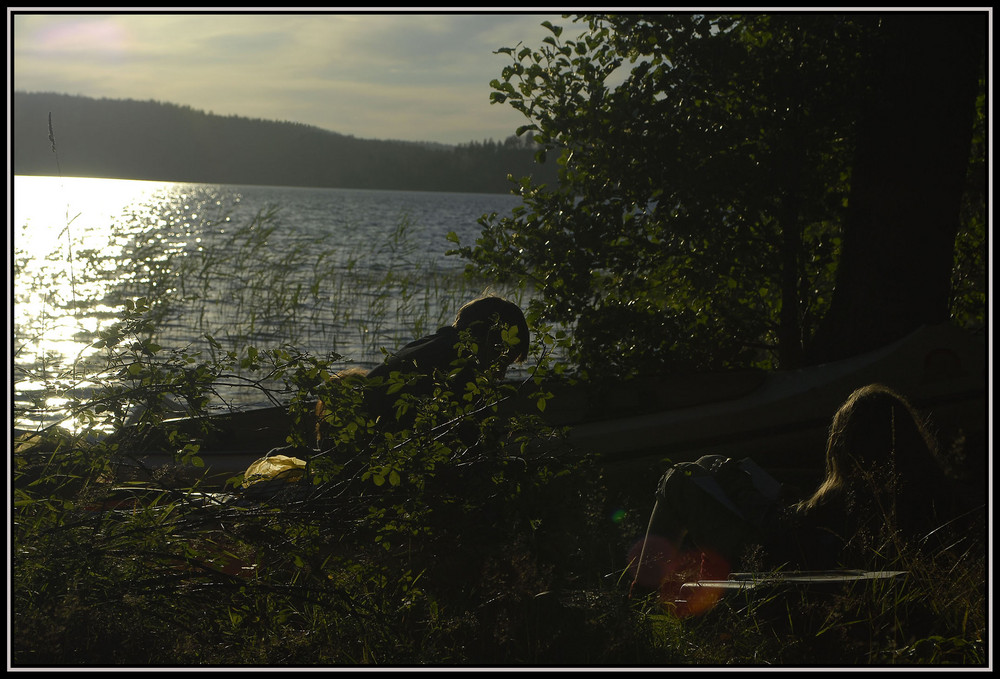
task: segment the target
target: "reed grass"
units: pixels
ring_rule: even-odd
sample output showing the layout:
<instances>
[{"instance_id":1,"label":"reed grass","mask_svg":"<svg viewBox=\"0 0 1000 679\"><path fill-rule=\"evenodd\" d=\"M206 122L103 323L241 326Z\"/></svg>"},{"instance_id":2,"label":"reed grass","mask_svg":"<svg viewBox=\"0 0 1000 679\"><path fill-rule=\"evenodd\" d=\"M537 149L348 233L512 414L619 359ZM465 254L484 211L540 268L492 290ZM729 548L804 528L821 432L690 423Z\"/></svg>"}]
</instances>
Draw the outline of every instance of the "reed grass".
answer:
<instances>
[{"instance_id":1,"label":"reed grass","mask_svg":"<svg viewBox=\"0 0 1000 679\"><path fill-rule=\"evenodd\" d=\"M747 666L951 664L978 667L987 663L985 557L981 552L903 555L897 565L910 574L903 586L862 586L824 597L771 592L748 599L725 600L700 618L679 618L655 602L628 600L623 555L645 517L629 506L626 521L607 521L614 499L600 467L563 452L550 428L518 419L505 422L485 455L433 438L388 438L379 449L359 438L357 470L331 451L315 461L323 482L265 504L241 504L208 494L198 470L201 434L168 429L162 434L186 466L145 470L150 481L134 484L123 474L130 447L162 425L172 401L203 412L213 397L229 402L223 384L271 397L307 397L345 364L379 360L382 346L391 347L450 321L458 305L481 292L482 283L414 257L408 222L369 252L344 252L326 239L301 241L281 252L268 246L280 213L268 208L209 251L162 251L154 239L137 243L130 256L149 269L115 292L128 301L119 323L99 333L100 354L82 363L93 389L41 365L40 379L90 428L73 435L52 427L19 442L13 452L12 649L14 666L227 665L490 665ZM124 428L126 410L139 399L149 407L137 427ZM108 421L121 437L86 436ZM104 506L120 490L143 499Z\"/></svg>"},{"instance_id":2,"label":"reed grass","mask_svg":"<svg viewBox=\"0 0 1000 679\"><path fill-rule=\"evenodd\" d=\"M390 238L365 252L345 252L329 237L300 239L280 251L271 247L272 236L280 223L280 211L273 208L260 211L252 221L230 232L214 246L195 252L177 252L159 260L137 251L136 258L152 263L153 269L143 284L123 290L124 295L156 299L156 290L178 290L181 294L164 307L160 321L168 332L176 326L185 336L167 338L182 341L208 334L221 343L293 344L318 354L333 353L342 355L345 361L369 366L381 362L383 346L390 350L435 328L450 323L461 304L481 294L485 284L434 261L421 260L411 240L412 224L405 215Z\"/></svg>"},{"instance_id":3,"label":"reed grass","mask_svg":"<svg viewBox=\"0 0 1000 679\"><path fill-rule=\"evenodd\" d=\"M101 304L113 309L132 299L150 299L150 324L157 342L219 357L245 346L291 346L318 356L337 356L343 368L352 365L372 367L404 343L450 323L461 304L480 295L490 286L438 261L422 258L413 241L414 224L404 214L391 237L364 250L344 247L329 235L274 238L278 228L287 234L279 208L266 206L244 224L233 224L226 212L205 219L191 231L212 234L197 245L165 246L157 227L139 234L117 262L96 264L102 253L91 253L96 261L85 261L78 268L89 271L108 271L121 277ZM54 300L29 327L15 327L18 350L32 346L31 337L45 336L47 324L76 311L79 305ZM51 388L54 367L44 355L36 365L18 364L19 380L47 375ZM15 287L45 291L44 271L34 280L28 280L15 254ZM513 289L507 295L520 302L524 295ZM81 359L70 358L70 367L76 369ZM243 396L231 395L230 401L240 402Z\"/></svg>"}]
</instances>

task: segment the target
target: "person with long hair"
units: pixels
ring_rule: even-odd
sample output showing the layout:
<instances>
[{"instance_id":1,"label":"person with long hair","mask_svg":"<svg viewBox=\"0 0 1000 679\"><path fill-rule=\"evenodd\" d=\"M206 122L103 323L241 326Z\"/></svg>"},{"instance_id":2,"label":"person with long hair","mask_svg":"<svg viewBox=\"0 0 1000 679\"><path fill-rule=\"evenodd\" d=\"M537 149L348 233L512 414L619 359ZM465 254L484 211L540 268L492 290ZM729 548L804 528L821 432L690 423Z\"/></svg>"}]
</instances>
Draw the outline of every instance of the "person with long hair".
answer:
<instances>
[{"instance_id":1,"label":"person with long hair","mask_svg":"<svg viewBox=\"0 0 1000 679\"><path fill-rule=\"evenodd\" d=\"M682 577L725 578L752 546L759 545L756 555L768 567L812 570L872 566L873 558L892 559L907 545L919 547L945 547L949 537L948 522L959 513L957 498L926 422L902 395L881 384L871 384L855 390L836 411L828 433L824 479L808 498L790 505L781 506L781 493L754 494L746 479L738 485L718 475L721 470L733 471L731 461L703 457L696 463L675 464L661 479L646 535L632 555L633 593L660 591L666 598ZM720 489L731 495L742 487L744 497L720 498ZM749 501L757 501L757 508L748 513ZM713 493L702 492L711 485L717 487ZM766 519L748 521L755 514Z\"/></svg>"},{"instance_id":2,"label":"person with long hair","mask_svg":"<svg viewBox=\"0 0 1000 679\"><path fill-rule=\"evenodd\" d=\"M905 545L918 546L939 543L947 532L946 523L958 513L956 496L939 455L936 441L923 418L902 395L881 384L870 384L854 391L835 413L830 427L826 451L824 480L809 497L795 505L793 515L805 529L798 531L802 543L810 530L823 537L828 549L816 549L817 545L802 545L803 560L862 559L874 550L886 555L897 553Z\"/></svg>"}]
</instances>

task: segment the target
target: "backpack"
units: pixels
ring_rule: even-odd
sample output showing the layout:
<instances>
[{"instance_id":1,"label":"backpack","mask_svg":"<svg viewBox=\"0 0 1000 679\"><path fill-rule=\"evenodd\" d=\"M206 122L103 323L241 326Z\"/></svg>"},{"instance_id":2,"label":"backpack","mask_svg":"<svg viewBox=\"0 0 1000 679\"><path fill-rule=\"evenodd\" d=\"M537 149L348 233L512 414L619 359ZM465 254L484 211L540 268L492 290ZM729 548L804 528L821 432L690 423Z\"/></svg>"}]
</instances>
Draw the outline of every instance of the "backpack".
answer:
<instances>
[{"instance_id":1,"label":"backpack","mask_svg":"<svg viewBox=\"0 0 1000 679\"><path fill-rule=\"evenodd\" d=\"M683 528L698 548L715 552L733 564L748 545L767 541L776 529L778 518L783 508L781 484L749 458L735 460L719 455L707 455L695 461L674 464L662 477L657 492L658 512L665 512L664 519Z\"/></svg>"}]
</instances>

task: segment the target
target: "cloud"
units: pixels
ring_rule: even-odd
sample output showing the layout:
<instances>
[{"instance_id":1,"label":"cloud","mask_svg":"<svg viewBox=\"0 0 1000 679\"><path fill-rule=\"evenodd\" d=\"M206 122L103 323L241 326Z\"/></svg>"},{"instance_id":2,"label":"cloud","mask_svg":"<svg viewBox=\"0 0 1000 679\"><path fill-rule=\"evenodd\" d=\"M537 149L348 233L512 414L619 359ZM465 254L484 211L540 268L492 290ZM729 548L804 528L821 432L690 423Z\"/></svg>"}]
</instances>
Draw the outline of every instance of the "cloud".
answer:
<instances>
[{"instance_id":1,"label":"cloud","mask_svg":"<svg viewBox=\"0 0 1000 679\"><path fill-rule=\"evenodd\" d=\"M509 107L489 106L489 80L498 76L507 58L493 54L497 48L522 42L536 47L547 33L539 24L552 16L503 14L322 14L293 13L197 15L176 14L14 15L14 90L64 92L98 97L151 99L172 102L222 114L302 122L361 137L456 142L509 136L524 119Z\"/></svg>"}]
</instances>

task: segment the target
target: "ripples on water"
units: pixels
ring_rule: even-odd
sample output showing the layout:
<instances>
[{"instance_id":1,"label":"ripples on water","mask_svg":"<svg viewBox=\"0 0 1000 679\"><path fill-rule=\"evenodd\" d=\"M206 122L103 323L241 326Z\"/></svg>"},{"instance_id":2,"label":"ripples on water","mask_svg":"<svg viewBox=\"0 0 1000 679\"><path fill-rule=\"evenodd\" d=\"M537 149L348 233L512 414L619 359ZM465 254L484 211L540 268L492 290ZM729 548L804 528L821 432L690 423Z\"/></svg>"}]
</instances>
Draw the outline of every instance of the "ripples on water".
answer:
<instances>
[{"instance_id":1,"label":"ripples on water","mask_svg":"<svg viewBox=\"0 0 1000 679\"><path fill-rule=\"evenodd\" d=\"M500 195L226 186L162 182L18 176L14 183L14 330L15 404L21 408L58 410L62 392L86 393L105 356L92 346L99 329L118 321L125 300L144 296L155 302L159 345L207 351L209 334L228 350L246 342L262 349L291 344L315 355L341 354L345 365L373 365L381 360L383 347L390 350L451 320L459 305L482 292L462 276L463 262L446 256L448 231L455 231L466 244L478 234L477 218L488 212L508 213L519 201L515 196ZM262 397L228 394L228 400L251 399ZM51 412L36 417L45 422Z\"/></svg>"}]
</instances>

